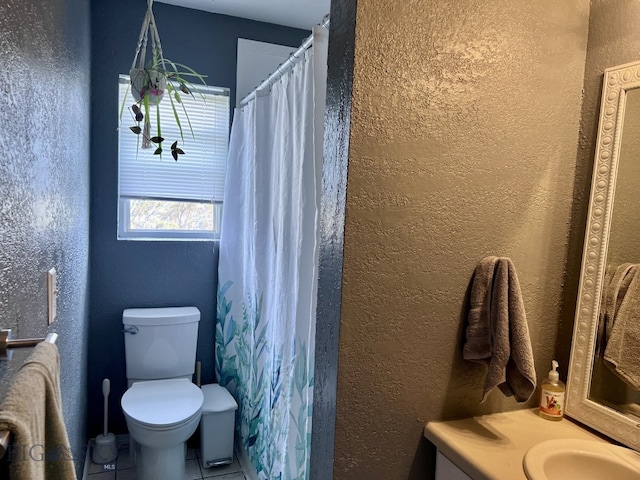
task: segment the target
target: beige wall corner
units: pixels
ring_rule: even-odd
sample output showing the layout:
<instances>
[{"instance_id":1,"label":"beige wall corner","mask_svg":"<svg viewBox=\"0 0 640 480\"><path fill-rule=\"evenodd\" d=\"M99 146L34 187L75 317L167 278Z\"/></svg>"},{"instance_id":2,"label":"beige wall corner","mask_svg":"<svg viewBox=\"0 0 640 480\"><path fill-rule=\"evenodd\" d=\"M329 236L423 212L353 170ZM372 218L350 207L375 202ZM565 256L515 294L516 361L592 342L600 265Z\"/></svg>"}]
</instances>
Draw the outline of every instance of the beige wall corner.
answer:
<instances>
[{"instance_id":1,"label":"beige wall corner","mask_svg":"<svg viewBox=\"0 0 640 480\"><path fill-rule=\"evenodd\" d=\"M589 0L518 2L499 0L488 2L411 1L395 2L372 0L358 3L351 138L347 196L337 415L335 476L336 480L429 478L422 433L426 421L501 411L524 407L496 392L480 406L484 369L460 359L464 326L462 313L467 287L476 263L486 255L510 256L517 269L526 306L538 377L543 378L556 349L572 210L589 10Z\"/></svg>"}]
</instances>

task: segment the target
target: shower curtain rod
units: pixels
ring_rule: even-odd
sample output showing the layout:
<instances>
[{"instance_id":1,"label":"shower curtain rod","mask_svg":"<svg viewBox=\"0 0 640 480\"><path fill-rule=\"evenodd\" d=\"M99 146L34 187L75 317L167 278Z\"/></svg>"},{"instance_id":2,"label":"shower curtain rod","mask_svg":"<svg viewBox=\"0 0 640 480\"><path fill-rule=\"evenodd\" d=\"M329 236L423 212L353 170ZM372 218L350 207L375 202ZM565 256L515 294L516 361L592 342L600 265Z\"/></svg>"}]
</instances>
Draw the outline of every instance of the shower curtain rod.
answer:
<instances>
[{"instance_id":1,"label":"shower curtain rod","mask_svg":"<svg viewBox=\"0 0 640 480\"><path fill-rule=\"evenodd\" d=\"M295 63L313 43L313 34L307 38L297 50L290 55L288 59L281 64L272 74L251 92L241 100L239 104L240 108L246 106L251 100L255 98L257 91L268 87L281 77L283 73ZM330 24L330 16L327 14L319 25L325 28L328 28Z\"/></svg>"}]
</instances>

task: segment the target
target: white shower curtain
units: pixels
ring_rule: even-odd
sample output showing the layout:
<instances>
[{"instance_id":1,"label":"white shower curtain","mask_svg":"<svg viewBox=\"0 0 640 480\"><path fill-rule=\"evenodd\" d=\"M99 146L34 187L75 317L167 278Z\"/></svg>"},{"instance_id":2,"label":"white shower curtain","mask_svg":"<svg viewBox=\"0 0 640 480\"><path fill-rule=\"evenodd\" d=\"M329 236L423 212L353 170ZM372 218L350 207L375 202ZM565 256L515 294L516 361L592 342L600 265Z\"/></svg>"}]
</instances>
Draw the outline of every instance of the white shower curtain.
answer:
<instances>
[{"instance_id":1,"label":"white shower curtain","mask_svg":"<svg viewBox=\"0 0 640 480\"><path fill-rule=\"evenodd\" d=\"M327 29L315 27L313 45L299 62L267 91L260 91L248 105L235 111L230 141L219 253L216 338L216 371L220 384L228 388L239 403L236 424L238 437L261 479L307 479L311 433L318 253L317 228L326 81Z\"/></svg>"}]
</instances>

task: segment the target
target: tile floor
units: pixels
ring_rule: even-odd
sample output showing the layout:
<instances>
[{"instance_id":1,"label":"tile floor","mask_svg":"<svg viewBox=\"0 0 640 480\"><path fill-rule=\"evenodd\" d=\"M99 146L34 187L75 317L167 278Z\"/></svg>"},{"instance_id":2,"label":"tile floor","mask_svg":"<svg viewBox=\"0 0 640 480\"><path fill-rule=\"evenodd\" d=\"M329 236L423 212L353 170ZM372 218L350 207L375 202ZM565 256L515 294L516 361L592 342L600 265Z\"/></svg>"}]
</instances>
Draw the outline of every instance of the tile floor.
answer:
<instances>
[{"instance_id":1,"label":"tile floor","mask_svg":"<svg viewBox=\"0 0 640 480\"><path fill-rule=\"evenodd\" d=\"M186 471L184 480L198 480L211 478L214 480L246 480L241 467L235 455L233 463L223 466L206 469L203 469L200 464L198 448L188 448L186 459ZM90 461L87 473L87 480L136 480L135 471L129 452L128 446L119 447L118 453L118 457L114 464L100 465L94 463Z\"/></svg>"}]
</instances>

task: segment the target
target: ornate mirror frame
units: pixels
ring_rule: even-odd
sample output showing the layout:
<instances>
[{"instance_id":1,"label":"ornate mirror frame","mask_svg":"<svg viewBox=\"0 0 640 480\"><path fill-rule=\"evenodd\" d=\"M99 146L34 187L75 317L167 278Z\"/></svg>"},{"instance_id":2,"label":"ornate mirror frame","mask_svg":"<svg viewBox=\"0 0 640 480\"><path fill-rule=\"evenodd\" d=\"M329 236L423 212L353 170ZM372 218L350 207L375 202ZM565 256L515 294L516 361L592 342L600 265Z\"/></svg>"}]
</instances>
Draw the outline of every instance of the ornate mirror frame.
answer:
<instances>
[{"instance_id":1,"label":"ornate mirror frame","mask_svg":"<svg viewBox=\"0 0 640 480\"><path fill-rule=\"evenodd\" d=\"M638 421L615 410L590 399L589 394L594 363L600 304L611 224L611 219L618 167L627 95L628 91L640 88L640 61L605 69L589 209L588 214L570 360L566 409L566 413L576 420L636 450L640 450L640 425Z\"/></svg>"}]
</instances>

